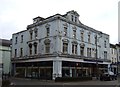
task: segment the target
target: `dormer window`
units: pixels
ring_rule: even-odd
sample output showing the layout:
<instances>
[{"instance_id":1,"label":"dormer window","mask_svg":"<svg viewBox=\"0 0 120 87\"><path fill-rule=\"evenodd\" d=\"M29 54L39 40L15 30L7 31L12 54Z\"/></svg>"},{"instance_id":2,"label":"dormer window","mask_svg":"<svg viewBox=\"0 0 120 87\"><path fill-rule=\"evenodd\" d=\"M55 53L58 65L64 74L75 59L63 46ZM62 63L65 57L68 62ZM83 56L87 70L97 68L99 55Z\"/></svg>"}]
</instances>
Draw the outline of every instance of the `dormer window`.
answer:
<instances>
[{"instance_id":1,"label":"dormer window","mask_svg":"<svg viewBox=\"0 0 120 87\"><path fill-rule=\"evenodd\" d=\"M36 23L44 20L44 18L37 16L39 17L37 17L33 19L33 23Z\"/></svg>"},{"instance_id":2,"label":"dormer window","mask_svg":"<svg viewBox=\"0 0 120 87\"><path fill-rule=\"evenodd\" d=\"M70 18L68 19L72 22L78 23L79 19L78 21L79 15L76 11L72 10L66 13L68 14L66 14L67 18Z\"/></svg>"}]
</instances>

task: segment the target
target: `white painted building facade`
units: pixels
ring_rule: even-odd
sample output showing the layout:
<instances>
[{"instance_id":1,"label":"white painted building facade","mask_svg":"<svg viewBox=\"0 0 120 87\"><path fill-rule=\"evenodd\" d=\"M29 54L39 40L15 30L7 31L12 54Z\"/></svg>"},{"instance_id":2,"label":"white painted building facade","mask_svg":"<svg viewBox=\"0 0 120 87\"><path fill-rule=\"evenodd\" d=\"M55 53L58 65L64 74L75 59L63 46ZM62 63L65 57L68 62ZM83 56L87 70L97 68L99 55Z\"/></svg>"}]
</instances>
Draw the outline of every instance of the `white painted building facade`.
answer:
<instances>
[{"instance_id":1,"label":"white painted building facade","mask_svg":"<svg viewBox=\"0 0 120 87\"><path fill-rule=\"evenodd\" d=\"M109 35L96 30L81 23L79 19L79 14L75 11L69 11L64 15L58 14L51 16L47 18L37 17L33 19L33 24L27 26L27 30L22 31L17 33L14 33L12 37L12 54L13 74L16 75L26 77L37 77L41 78L48 77L54 79L57 77L71 76L70 77L87 75L91 76L95 76L96 74L96 66L98 63L98 69L99 73L104 70L106 70L108 66L110 63L110 55L109 57L110 52L109 39ZM97 49L97 59L96 56L96 47Z\"/></svg>"},{"instance_id":2,"label":"white painted building facade","mask_svg":"<svg viewBox=\"0 0 120 87\"><path fill-rule=\"evenodd\" d=\"M117 52L117 56L118 66L117 64L118 68L118 72L119 82L120 80L120 43L119 43L117 44L116 45Z\"/></svg>"}]
</instances>

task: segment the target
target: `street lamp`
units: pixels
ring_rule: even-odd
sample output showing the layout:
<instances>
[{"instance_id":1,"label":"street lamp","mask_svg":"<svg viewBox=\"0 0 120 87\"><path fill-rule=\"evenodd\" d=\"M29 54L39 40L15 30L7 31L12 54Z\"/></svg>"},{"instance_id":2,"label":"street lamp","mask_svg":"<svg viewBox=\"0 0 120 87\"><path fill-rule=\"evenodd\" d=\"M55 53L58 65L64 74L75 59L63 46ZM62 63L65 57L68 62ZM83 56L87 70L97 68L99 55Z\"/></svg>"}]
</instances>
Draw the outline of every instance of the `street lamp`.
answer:
<instances>
[{"instance_id":1,"label":"street lamp","mask_svg":"<svg viewBox=\"0 0 120 87\"><path fill-rule=\"evenodd\" d=\"M97 43L99 39L100 38L102 37L101 33L102 35L102 32L100 32L100 36L101 37L97 37L97 33L95 37L96 50L96 77L98 80L98 55L97 57L98 54L98 50L97 52L98 47L97 49Z\"/></svg>"}]
</instances>

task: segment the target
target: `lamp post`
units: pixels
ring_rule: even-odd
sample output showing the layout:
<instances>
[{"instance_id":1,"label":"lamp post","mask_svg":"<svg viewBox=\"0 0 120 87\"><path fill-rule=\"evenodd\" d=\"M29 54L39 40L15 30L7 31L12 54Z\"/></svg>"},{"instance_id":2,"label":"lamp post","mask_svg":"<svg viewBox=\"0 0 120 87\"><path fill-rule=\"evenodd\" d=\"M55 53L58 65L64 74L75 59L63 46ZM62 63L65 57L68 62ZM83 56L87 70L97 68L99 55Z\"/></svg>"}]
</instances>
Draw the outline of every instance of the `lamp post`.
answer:
<instances>
[{"instance_id":1,"label":"lamp post","mask_svg":"<svg viewBox=\"0 0 120 87\"><path fill-rule=\"evenodd\" d=\"M95 37L96 50L96 76L97 80L99 76L98 77L98 73L99 75L98 70L99 72L98 67L98 52L97 49L98 51L97 44L97 43L99 39L100 38L103 36L97 37L97 34ZM102 34L102 32L99 33Z\"/></svg>"}]
</instances>

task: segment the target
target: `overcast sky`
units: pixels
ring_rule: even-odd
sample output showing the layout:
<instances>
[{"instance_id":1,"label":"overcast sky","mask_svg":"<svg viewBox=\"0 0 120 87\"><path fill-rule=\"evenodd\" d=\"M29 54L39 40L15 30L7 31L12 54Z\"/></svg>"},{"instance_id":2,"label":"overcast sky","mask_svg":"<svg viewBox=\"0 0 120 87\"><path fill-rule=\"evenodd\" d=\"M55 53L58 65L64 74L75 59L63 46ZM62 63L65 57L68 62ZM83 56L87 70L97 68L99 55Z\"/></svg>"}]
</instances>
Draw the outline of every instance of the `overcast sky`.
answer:
<instances>
[{"instance_id":1,"label":"overcast sky","mask_svg":"<svg viewBox=\"0 0 120 87\"><path fill-rule=\"evenodd\" d=\"M33 22L33 18L40 16L45 18L53 15L58 13L64 15L62 14L66 14L66 12L73 10L77 11L80 16L79 20L84 24L97 30L101 31L110 35L110 43L114 43L113 44L118 42L118 1L120 0L0 0L0 38L6 39L10 39L12 38L12 34L23 30L26 30L27 25L32 24Z\"/></svg>"}]
</instances>

